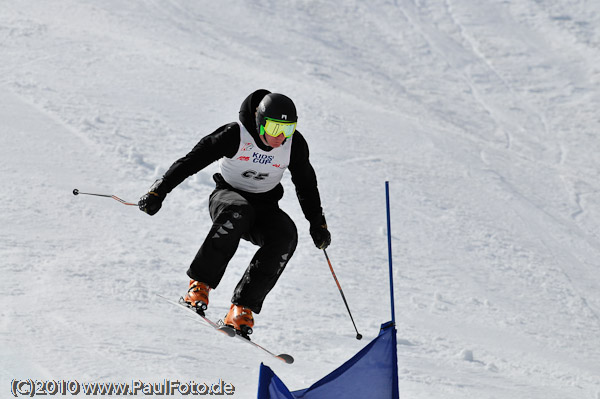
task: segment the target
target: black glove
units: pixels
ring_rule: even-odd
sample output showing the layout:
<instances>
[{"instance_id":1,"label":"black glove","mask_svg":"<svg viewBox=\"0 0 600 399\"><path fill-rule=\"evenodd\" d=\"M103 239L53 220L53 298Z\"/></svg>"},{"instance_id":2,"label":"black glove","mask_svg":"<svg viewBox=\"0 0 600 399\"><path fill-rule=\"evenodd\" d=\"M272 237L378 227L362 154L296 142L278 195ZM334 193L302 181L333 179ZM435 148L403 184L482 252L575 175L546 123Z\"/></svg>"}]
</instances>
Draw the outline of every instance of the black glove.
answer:
<instances>
[{"instance_id":1,"label":"black glove","mask_svg":"<svg viewBox=\"0 0 600 399\"><path fill-rule=\"evenodd\" d=\"M324 215L321 215L314 220L310 222L310 234L317 248L322 249L326 249L330 245L331 241L331 236L327 228L326 221Z\"/></svg>"},{"instance_id":2,"label":"black glove","mask_svg":"<svg viewBox=\"0 0 600 399\"><path fill-rule=\"evenodd\" d=\"M166 196L163 184L162 188L163 179L158 179L160 180L156 180L149 190L149 192L143 195L140 199L138 203L139 209L146 213L150 215L154 215L161 209L162 203Z\"/></svg>"}]
</instances>

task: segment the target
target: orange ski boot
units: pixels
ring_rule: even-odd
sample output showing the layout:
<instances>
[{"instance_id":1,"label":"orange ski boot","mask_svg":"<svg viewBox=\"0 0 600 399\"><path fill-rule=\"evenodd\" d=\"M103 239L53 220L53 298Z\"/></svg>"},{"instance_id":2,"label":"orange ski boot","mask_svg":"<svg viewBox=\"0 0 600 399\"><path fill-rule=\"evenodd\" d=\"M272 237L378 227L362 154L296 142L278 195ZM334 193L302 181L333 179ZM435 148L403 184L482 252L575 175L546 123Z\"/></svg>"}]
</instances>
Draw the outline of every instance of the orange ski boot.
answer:
<instances>
[{"instance_id":1,"label":"orange ski boot","mask_svg":"<svg viewBox=\"0 0 600 399\"><path fill-rule=\"evenodd\" d=\"M224 324L232 327L238 332L242 335L247 337L249 335L253 333L254 320L252 315L252 311L248 308L243 306L237 305L232 304L230 309L224 320Z\"/></svg>"},{"instance_id":2,"label":"orange ski boot","mask_svg":"<svg viewBox=\"0 0 600 399\"><path fill-rule=\"evenodd\" d=\"M209 303L209 299L208 299L210 288L207 284L193 280L191 280L189 286L188 292L184 300L187 303L192 307L197 309L203 311L207 309Z\"/></svg>"}]
</instances>

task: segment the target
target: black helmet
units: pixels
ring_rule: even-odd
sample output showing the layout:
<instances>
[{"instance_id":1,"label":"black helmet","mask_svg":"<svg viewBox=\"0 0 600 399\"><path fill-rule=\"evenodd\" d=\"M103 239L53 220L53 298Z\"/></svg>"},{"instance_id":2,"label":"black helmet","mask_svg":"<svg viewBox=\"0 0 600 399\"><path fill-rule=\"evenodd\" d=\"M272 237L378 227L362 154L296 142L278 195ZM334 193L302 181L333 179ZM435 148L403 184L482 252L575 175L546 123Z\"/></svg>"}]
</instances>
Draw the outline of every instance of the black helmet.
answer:
<instances>
[{"instance_id":1,"label":"black helmet","mask_svg":"<svg viewBox=\"0 0 600 399\"><path fill-rule=\"evenodd\" d=\"M257 130L260 132L260 127L265 125L265 118L275 119L276 120L290 122L297 122L297 117L296 108L292 100L288 97L282 94L274 93L270 93L265 96L259 104L257 108L256 121Z\"/></svg>"}]
</instances>

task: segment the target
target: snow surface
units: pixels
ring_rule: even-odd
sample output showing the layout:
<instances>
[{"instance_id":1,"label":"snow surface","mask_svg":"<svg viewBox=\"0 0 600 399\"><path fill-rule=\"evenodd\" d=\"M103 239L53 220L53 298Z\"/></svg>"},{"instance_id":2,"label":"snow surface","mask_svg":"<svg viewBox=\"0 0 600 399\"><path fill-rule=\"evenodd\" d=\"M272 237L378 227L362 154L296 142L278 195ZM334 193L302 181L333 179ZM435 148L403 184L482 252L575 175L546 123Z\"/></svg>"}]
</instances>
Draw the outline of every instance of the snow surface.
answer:
<instances>
[{"instance_id":1,"label":"snow surface","mask_svg":"<svg viewBox=\"0 0 600 399\"><path fill-rule=\"evenodd\" d=\"M600 398L600 3L594 0L479 0L217 1L5 0L0 1L0 164L3 198L0 216L0 397L8 397L12 378L123 382L175 380L213 383L221 379L234 385L236 398L255 398L260 361L269 365L291 389L306 388L351 357L377 335L380 323L390 320L384 182L390 180L400 395L404 398ZM176 160L217 127L236 120L241 100L258 87L284 93L295 99L300 115L299 128L307 138L333 240L329 255L364 340L358 340L322 253L314 248L287 174L282 206L296 220L301 240L296 254L256 320L255 340L274 350L293 354L297 362L288 366L236 341L212 333L156 297L157 292L176 298L187 290L186 270L210 226L207 203L216 164L190 178L168 197L161 212L151 217L107 198L72 196L72 190L113 194L133 202ZM228 308L231 292L256 248L243 242L219 289L212 292L210 314L221 318Z\"/></svg>"}]
</instances>

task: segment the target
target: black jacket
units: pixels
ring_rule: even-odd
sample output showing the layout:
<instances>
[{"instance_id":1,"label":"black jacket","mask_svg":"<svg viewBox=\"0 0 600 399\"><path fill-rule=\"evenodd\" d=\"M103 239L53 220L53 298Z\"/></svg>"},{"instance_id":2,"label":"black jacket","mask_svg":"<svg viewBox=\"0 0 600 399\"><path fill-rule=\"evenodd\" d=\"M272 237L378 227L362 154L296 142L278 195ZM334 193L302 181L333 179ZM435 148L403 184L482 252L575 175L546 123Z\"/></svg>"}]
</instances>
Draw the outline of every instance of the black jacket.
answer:
<instances>
[{"instance_id":1,"label":"black jacket","mask_svg":"<svg viewBox=\"0 0 600 399\"><path fill-rule=\"evenodd\" d=\"M237 153L240 142L240 128L236 121L220 127L215 131L201 139L195 147L185 156L174 163L164 175L161 189L165 195L190 176L223 157L231 158ZM321 223L322 215L322 210L315 172L309 161L309 150L306 141L300 132L296 130L292 144L290 158L289 169L301 207L306 218L311 223ZM272 149L263 143L256 128L255 117L255 111L263 97L271 92L265 90L257 90L248 96L241 105L239 113L240 121L250 133L261 150L269 151ZM280 183L273 189L265 193L250 193L234 189L226 183L221 175L217 173L214 177L218 188L228 188L236 191L251 201L267 201L276 203L283 195L283 188Z\"/></svg>"}]
</instances>

